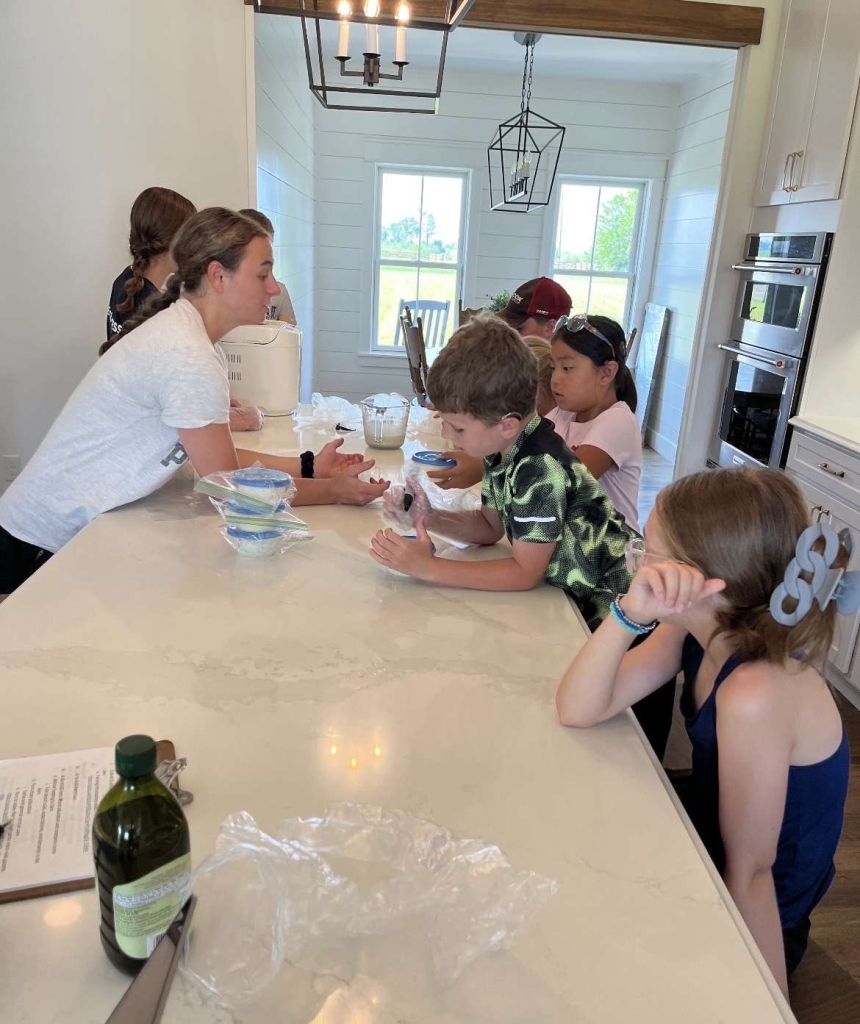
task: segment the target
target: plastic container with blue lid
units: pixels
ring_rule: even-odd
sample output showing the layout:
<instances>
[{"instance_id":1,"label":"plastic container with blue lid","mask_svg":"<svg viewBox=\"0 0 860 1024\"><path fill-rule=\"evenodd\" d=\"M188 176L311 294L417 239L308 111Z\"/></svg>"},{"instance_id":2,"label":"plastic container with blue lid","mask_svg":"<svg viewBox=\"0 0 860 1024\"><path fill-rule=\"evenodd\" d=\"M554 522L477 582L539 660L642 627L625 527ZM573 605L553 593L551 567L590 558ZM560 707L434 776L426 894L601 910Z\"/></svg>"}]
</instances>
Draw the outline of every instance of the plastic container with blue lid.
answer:
<instances>
[{"instance_id":1,"label":"plastic container with blue lid","mask_svg":"<svg viewBox=\"0 0 860 1024\"><path fill-rule=\"evenodd\" d=\"M288 473L263 467L252 467L233 471L232 476L234 484L238 493L263 501L274 507L279 504L285 492L293 483L293 479Z\"/></svg>"},{"instance_id":2,"label":"plastic container with blue lid","mask_svg":"<svg viewBox=\"0 0 860 1024\"><path fill-rule=\"evenodd\" d=\"M277 553L284 547L286 530L277 529L258 531L248 531L241 527L231 525L224 528L224 533L229 542L239 554L248 557L268 557Z\"/></svg>"},{"instance_id":3,"label":"plastic container with blue lid","mask_svg":"<svg viewBox=\"0 0 860 1024\"><path fill-rule=\"evenodd\" d=\"M444 452L438 451L420 451L412 455L412 460L424 467L435 468L453 468L457 465L456 460L444 458Z\"/></svg>"}]
</instances>

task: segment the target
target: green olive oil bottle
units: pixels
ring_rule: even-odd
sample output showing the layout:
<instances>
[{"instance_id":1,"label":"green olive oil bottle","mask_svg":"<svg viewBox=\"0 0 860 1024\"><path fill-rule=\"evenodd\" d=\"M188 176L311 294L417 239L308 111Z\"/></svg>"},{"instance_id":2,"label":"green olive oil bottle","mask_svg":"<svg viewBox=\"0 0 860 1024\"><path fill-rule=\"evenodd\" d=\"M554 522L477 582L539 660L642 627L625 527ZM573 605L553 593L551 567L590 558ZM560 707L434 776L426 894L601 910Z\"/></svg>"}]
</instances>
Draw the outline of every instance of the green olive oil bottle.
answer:
<instances>
[{"instance_id":1,"label":"green olive oil bottle","mask_svg":"<svg viewBox=\"0 0 860 1024\"><path fill-rule=\"evenodd\" d=\"M136 974L143 966L160 938L180 911L188 895L190 876L190 843L188 826L182 808L171 792L155 777L156 745L151 737L134 734L119 741L115 749L117 781L100 802L93 821L93 846L96 882L100 906L100 937L106 954L114 965L129 974Z\"/></svg>"}]
</instances>

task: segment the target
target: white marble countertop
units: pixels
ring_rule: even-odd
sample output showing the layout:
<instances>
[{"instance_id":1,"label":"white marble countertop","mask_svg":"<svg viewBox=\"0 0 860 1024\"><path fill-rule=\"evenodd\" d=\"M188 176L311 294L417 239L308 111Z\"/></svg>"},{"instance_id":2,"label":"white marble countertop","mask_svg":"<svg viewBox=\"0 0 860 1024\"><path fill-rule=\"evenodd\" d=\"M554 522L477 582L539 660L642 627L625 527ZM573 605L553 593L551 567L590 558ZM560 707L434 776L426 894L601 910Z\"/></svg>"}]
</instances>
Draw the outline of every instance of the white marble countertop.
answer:
<instances>
[{"instance_id":1,"label":"white marble countertop","mask_svg":"<svg viewBox=\"0 0 860 1024\"><path fill-rule=\"evenodd\" d=\"M133 731L171 739L190 763L182 782L196 797L187 809L195 864L210 852L219 823L230 813L247 809L265 829L287 816L320 813L330 802L348 800L408 811L464 835L498 844L515 867L533 869L558 880L559 891L508 951L478 960L451 989L427 988L409 1006L383 999L343 1013L325 984L279 979L256 1009L234 1015L215 1008L178 975L164 1015L165 1024L224 1022L514 1024L645 1024L767 1024L794 1019L690 834L628 715L589 731L566 730L557 723L553 700L556 682L584 635L564 595L546 586L524 595L438 589L384 572L365 552L379 521L379 507L301 509L316 537L281 557L251 561L237 556L218 534L219 519L179 480L162 493L96 520L0 607L0 660L4 697L0 746L4 758L104 746ZM16 1024L103 1024L128 982L107 961L99 944L95 893L91 891L0 906L0 992L3 1021ZM286 422L241 439L262 448L297 451ZM381 460L396 466L401 452Z\"/></svg>"},{"instance_id":2,"label":"white marble countertop","mask_svg":"<svg viewBox=\"0 0 860 1024\"><path fill-rule=\"evenodd\" d=\"M790 425L799 430L816 435L823 440L831 442L855 454L860 455L860 416L854 417L815 416L806 414L796 416L789 420Z\"/></svg>"}]
</instances>

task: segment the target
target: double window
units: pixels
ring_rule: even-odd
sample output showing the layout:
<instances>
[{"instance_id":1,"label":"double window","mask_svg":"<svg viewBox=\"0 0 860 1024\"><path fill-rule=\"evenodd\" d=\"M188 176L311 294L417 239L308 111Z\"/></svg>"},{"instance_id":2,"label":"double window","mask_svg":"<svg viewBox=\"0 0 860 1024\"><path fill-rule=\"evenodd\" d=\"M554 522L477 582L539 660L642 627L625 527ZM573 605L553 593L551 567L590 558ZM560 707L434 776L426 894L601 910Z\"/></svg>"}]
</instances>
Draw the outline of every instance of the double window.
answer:
<instances>
[{"instance_id":1,"label":"double window","mask_svg":"<svg viewBox=\"0 0 860 1024\"><path fill-rule=\"evenodd\" d=\"M388 353L403 351L403 340L398 316L406 305L422 317L428 355L442 347L458 324L458 304L461 293L465 240L467 173L413 168L379 169L378 179L374 280L373 351Z\"/></svg>"},{"instance_id":2,"label":"double window","mask_svg":"<svg viewBox=\"0 0 860 1024\"><path fill-rule=\"evenodd\" d=\"M554 241L549 272L571 295L573 312L584 312L611 317L628 330L636 281L638 246L645 183L566 179L561 178L557 184L559 191Z\"/></svg>"}]
</instances>

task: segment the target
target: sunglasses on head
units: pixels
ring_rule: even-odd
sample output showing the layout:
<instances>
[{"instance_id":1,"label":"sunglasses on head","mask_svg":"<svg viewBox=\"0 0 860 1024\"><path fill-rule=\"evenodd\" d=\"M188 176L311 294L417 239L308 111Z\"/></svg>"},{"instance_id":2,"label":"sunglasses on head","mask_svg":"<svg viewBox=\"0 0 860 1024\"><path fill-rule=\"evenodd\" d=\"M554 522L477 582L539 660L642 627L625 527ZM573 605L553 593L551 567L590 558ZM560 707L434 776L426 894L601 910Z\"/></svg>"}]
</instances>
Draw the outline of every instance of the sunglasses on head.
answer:
<instances>
[{"instance_id":1,"label":"sunglasses on head","mask_svg":"<svg viewBox=\"0 0 860 1024\"><path fill-rule=\"evenodd\" d=\"M611 341L601 332L589 322L586 314L578 314L571 316L561 316L556 323L554 331L557 331L563 328L570 333L577 333L581 331L587 331L609 346L615 355L615 347Z\"/></svg>"}]
</instances>

